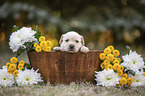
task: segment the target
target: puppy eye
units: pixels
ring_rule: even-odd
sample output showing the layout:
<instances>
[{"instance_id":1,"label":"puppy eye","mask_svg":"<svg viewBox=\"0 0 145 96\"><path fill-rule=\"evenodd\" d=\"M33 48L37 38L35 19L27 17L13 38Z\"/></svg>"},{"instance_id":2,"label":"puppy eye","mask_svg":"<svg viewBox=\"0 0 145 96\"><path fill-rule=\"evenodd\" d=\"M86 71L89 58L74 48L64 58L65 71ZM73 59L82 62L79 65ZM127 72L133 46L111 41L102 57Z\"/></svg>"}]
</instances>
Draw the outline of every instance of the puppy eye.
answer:
<instances>
[{"instance_id":1,"label":"puppy eye","mask_svg":"<svg viewBox=\"0 0 145 96\"><path fill-rule=\"evenodd\" d=\"M77 43L80 41L76 40L76 44Z\"/></svg>"},{"instance_id":2,"label":"puppy eye","mask_svg":"<svg viewBox=\"0 0 145 96\"><path fill-rule=\"evenodd\" d=\"M67 42L70 40L67 40L69 39L65 40Z\"/></svg>"}]
</instances>

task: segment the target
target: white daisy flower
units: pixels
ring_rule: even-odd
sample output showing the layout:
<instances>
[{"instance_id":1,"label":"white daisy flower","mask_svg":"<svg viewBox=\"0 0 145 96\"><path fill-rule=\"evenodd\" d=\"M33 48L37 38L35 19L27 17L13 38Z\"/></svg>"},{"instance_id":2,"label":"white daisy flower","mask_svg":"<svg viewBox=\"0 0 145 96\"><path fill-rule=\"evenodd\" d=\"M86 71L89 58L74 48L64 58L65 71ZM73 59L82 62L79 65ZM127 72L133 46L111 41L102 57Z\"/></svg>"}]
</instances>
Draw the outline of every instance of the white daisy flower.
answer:
<instances>
[{"instance_id":1,"label":"white daisy flower","mask_svg":"<svg viewBox=\"0 0 145 96\"><path fill-rule=\"evenodd\" d=\"M16 31L11 34L10 39L9 46L10 44L10 49L14 50L13 51L13 52L17 52L19 48L23 48L21 47L26 48L26 46L22 45L26 42L38 41L37 40L34 35L34 34L37 32L31 29L32 28L22 27L21 29Z\"/></svg>"},{"instance_id":2,"label":"white daisy flower","mask_svg":"<svg viewBox=\"0 0 145 96\"><path fill-rule=\"evenodd\" d=\"M97 85L100 85L108 87L111 86L117 86L115 85L120 83L119 82L120 78L117 73L115 73L113 69L109 70L105 70L105 69L102 71L96 72L96 71L94 72L98 74L95 75L96 79L95 80L97 81Z\"/></svg>"},{"instance_id":3,"label":"white daisy flower","mask_svg":"<svg viewBox=\"0 0 145 96\"><path fill-rule=\"evenodd\" d=\"M36 70L33 70L33 67L31 70L27 69L26 69L23 71L19 70L19 74L16 75L19 77L16 77L16 81L19 86L24 86L22 85L30 86L28 85L38 84L38 82L42 82L43 81L41 76L40 78L40 76L41 74L36 72L39 70L34 71Z\"/></svg>"},{"instance_id":4,"label":"white daisy flower","mask_svg":"<svg viewBox=\"0 0 145 96\"><path fill-rule=\"evenodd\" d=\"M22 27L19 31L18 29L19 36L21 39L22 40L26 41L24 42L29 42L36 41L37 40L34 35L35 35L36 31L32 30L30 26L30 28L24 27Z\"/></svg>"},{"instance_id":5,"label":"white daisy flower","mask_svg":"<svg viewBox=\"0 0 145 96\"><path fill-rule=\"evenodd\" d=\"M130 76L133 80L132 84L130 85L133 87L141 86L145 86L145 78L143 73L141 72L136 72L138 73L134 75L136 76L134 76L130 74L129 73L129 78Z\"/></svg>"},{"instance_id":6,"label":"white daisy flower","mask_svg":"<svg viewBox=\"0 0 145 96\"><path fill-rule=\"evenodd\" d=\"M10 37L10 43L9 41L10 49L14 50L12 51L15 52L21 47L22 47L25 42L23 39L22 41L20 37L19 39L19 33L17 32L13 32L11 36Z\"/></svg>"},{"instance_id":7,"label":"white daisy flower","mask_svg":"<svg viewBox=\"0 0 145 96\"><path fill-rule=\"evenodd\" d=\"M135 50L133 53L130 49L130 52L128 56L128 54L124 56L122 56L122 57L124 61L121 65L127 68L127 70L133 70L135 72L139 72L138 68L139 69L140 69L144 67L144 62L142 57L140 56L142 55L138 55Z\"/></svg>"},{"instance_id":8,"label":"white daisy flower","mask_svg":"<svg viewBox=\"0 0 145 96\"><path fill-rule=\"evenodd\" d=\"M2 69L0 69L0 85L3 86L11 86L15 83L14 76L11 74L7 73L7 67L5 66L4 65Z\"/></svg>"}]
</instances>

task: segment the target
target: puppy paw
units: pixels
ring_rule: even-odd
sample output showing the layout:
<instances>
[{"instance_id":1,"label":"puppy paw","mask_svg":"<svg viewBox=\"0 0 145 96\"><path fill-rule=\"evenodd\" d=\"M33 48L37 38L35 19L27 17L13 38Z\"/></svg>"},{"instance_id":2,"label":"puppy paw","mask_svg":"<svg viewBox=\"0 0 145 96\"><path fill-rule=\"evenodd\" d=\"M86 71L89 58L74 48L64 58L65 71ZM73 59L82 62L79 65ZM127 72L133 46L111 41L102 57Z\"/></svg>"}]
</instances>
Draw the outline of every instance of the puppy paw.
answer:
<instances>
[{"instance_id":1,"label":"puppy paw","mask_svg":"<svg viewBox=\"0 0 145 96\"><path fill-rule=\"evenodd\" d=\"M90 50L86 47L84 46L82 47L81 47L80 51L84 53L86 53Z\"/></svg>"},{"instance_id":2,"label":"puppy paw","mask_svg":"<svg viewBox=\"0 0 145 96\"><path fill-rule=\"evenodd\" d=\"M54 47L53 50L57 51L61 51L61 47Z\"/></svg>"}]
</instances>

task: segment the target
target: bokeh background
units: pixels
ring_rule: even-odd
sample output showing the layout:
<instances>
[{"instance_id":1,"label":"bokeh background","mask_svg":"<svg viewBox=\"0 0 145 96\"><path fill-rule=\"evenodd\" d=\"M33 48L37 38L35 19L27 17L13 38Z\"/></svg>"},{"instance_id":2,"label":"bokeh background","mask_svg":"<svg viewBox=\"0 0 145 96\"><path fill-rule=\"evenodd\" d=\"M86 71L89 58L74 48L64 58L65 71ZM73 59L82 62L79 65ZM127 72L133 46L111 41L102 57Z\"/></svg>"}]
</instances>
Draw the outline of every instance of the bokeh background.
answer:
<instances>
[{"instance_id":1,"label":"bokeh background","mask_svg":"<svg viewBox=\"0 0 145 96\"><path fill-rule=\"evenodd\" d=\"M41 32L45 35L48 40L58 40L62 34L72 30L76 31L80 34L84 36L86 45L88 47L92 50L102 50L109 45L113 45L113 46L121 51L121 55L127 53L126 48L127 45L131 47L132 50L136 50L144 59L145 57L145 0L0 0L0 67L10 60L9 59L13 56L17 56L10 49L8 44L10 35L13 31L13 26L15 25L21 27L23 26L32 27L34 30L37 24ZM26 51L17 59L21 59L28 63L29 63Z\"/></svg>"}]
</instances>

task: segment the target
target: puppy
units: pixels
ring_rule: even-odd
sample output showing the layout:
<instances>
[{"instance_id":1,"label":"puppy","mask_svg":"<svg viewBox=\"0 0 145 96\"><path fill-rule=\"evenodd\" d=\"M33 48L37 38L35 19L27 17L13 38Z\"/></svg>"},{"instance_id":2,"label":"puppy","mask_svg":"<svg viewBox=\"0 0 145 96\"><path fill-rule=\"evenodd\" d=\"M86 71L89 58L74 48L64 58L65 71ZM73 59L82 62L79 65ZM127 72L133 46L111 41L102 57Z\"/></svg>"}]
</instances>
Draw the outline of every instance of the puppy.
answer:
<instances>
[{"instance_id":1,"label":"puppy","mask_svg":"<svg viewBox=\"0 0 145 96\"><path fill-rule=\"evenodd\" d=\"M54 47L53 50L58 51L58 50L62 51L77 52L80 50L81 52L86 53L90 50L88 48L84 46L84 40L83 36L82 36L77 33L73 31L69 31L71 32L67 32L67 33L62 35L59 42L60 43L60 47Z\"/></svg>"}]
</instances>

